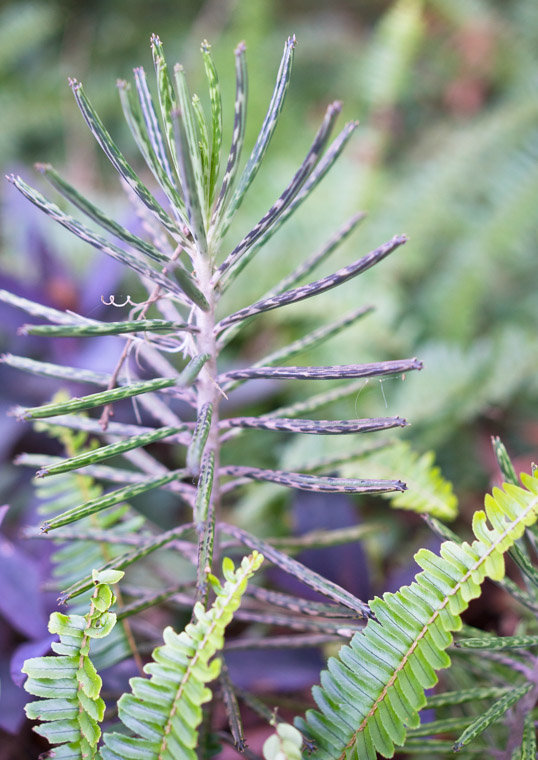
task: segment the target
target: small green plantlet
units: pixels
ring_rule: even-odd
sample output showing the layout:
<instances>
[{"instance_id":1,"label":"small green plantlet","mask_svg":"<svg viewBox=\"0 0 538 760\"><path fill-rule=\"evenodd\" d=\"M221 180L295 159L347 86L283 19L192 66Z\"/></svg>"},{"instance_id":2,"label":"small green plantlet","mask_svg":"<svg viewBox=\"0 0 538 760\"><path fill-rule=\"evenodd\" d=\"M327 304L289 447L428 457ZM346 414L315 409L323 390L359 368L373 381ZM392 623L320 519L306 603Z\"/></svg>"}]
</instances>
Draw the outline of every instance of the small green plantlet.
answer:
<instances>
[{"instance_id":1,"label":"small green plantlet","mask_svg":"<svg viewBox=\"0 0 538 760\"><path fill-rule=\"evenodd\" d=\"M278 723L274 734L269 737L265 742L263 746L263 755L266 760L301 760L303 739L299 731L292 725L285 723Z\"/></svg>"}]
</instances>

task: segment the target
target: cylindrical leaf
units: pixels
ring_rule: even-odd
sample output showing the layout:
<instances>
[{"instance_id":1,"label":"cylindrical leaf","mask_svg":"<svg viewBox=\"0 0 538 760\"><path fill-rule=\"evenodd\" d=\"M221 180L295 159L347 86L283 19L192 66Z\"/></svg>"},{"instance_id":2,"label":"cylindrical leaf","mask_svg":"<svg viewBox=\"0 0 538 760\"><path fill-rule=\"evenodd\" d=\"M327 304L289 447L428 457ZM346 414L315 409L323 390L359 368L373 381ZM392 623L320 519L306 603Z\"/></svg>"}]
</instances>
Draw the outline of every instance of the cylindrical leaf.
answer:
<instances>
[{"instance_id":1,"label":"cylindrical leaf","mask_svg":"<svg viewBox=\"0 0 538 760\"><path fill-rule=\"evenodd\" d=\"M346 420L308 420L288 418L252 417L225 418L220 424L221 429L232 428L242 428L261 429L285 432L321 435L336 435L362 433L390 429L396 427L403 427L408 424L406 420L398 417Z\"/></svg>"},{"instance_id":2,"label":"cylindrical leaf","mask_svg":"<svg viewBox=\"0 0 538 760\"><path fill-rule=\"evenodd\" d=\"M396 235L389 241L366 255L357 261L326 277L303 286L298 287L281 294L259 301L232 314L222 320L217 326L216 331L220 332L232 324L260 313L303 300L327 291L338 286L360 274L375 265L407 241L407 237L403 235Z\"/></svg>"},{"instance_id":3,"label":"cylindrical leaf","mask_svg":"<svg viewBox=\"0 0 538 760\"><path fill-rule=\"evenodd\" d=\"M456 753L458 751L482 734L489 726L495 722L514 704L518 701L533 688L533 684L527 682L504 695L469 725L454 744L453 749Z\"/></svg>"},{"instance_id":4,"label":"cylindrical leaf","mask_svg":"<svg viewBox=\"0 0 538 760\"><path fill-rule=\"evenodd\" d=\"M74 398L66 402L52 404L31 408L22 408L16 410L18 418L22 420L47 418L93 408L134 396L174 386L178 381L173 378L158 378L156 379L137 383L128 386L124 386L78 398Z\"/></svg>"},{"instance_id":5,"label":"cylindrical leaf","mask_svg":"<svg viewBox=\"0 0 538 760\"><path fill-rule=\"evenodd\" d=\"M197 327L183 323L157 319L144 319L124 322L99 323L86 325L82 324L68 325L24 325L19 329L19 333L25 335L39 335L49 337L88 337L123 334L149 331L156 332L179 332L184 331L197 332Z\"/></svg>"},{"instance_id":6,"label":"cylindrical leaf","mask_svg":"<svg viewBox=\"0 0 538 760\"><path fill-rule=\"evenodd\" d=\"M255 480L273 482L286 487L309 491L324 493L385 493L393 491L403 491L407 488L404 482L391 480L373 480L336 478L281 471L238 466L227 466L221 468L219 472L221 476L245 477Z\"/></svg>"},{"instance_id":7,"label":"cylindrical leaf","mask_svg":"<svg viewBox=\"0 0 538 760\"><path fill-rule=\"evenodd\" d=\"M187 452L187 467L197 474L199 466L211 427L213 405L210 402L202 406L199 412L198 417L193 435L192 440Z\"/></svg>"},{"instance_id":8,"label":"cylindrical leaf","mask_svg":"<svg viewBox=\"0 0 538 760\"><path fill-rule=\"evenodd\" d=\"M101 449L92 450L52 465L47 466L35 473L37 477L43 477L82 468L89 465L97 464L109 458L131 450L145 446L180 432L188 428L188 423L181 427L166 427L147 433L132 437L128 439L99 448Z\"/></svg>"},{"instance_id":9,"label":"cylindrical leaf","mask_svg":"<svg viewBox=\"0 0 538 760\"><path fill-rule=\"evenodd\" d=\"M292 379L315 380L353 378L362 378L401 374L414 370L420 370L424 367L421 362L414 358L407 360L403 360L357 365L347 365L304 367L297 366L283 367L253 367L229 371L219 376L219 384L233 380L240 379L246 380L263 378L278 379Z\"/></svg>"},{"instance_id":10,"label":"cylindrical leaf","mask_svg":"<svg viewBox=\"0 0 538 760\"><path fill-rule=\"evenodd\" d=\"M134 485L130 485L89 501L84 504L75 507L50 520L43 523L41 531L46 532L77 521L85 517L96 513L110 507L128 500L148 491L189 475L187 470L183 469L170 472L164 476L146 480Z\"/></svg>"}]
</instances>

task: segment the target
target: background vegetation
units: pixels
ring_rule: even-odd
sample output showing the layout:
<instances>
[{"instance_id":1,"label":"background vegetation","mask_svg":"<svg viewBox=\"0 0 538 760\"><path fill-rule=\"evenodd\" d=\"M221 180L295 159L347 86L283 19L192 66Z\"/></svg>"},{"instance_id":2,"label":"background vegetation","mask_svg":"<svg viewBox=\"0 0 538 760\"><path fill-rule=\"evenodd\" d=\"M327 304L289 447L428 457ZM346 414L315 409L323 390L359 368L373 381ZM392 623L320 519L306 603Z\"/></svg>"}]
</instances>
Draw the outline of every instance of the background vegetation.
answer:
<instances>
[{"instance_id":1,"label":"background vegetation","mask_svg":"<svg viewBox=\"0 0 538 760\"><path fill-rule=\"evenodd\" d=\"M267 270L275 282L359 208L369 214L356 235L336 255L340 266L355 248L366 251L396 233L407 232L412 239L403 252L361 280L280 314L277 310L243 334L242 355L248 358L318 326L320 305L335 316L360 303L373 302L378 310L353 332L344 332L305 357L312 365L420 356L427 370L405 380L371 381L334 411L340 417L402 415L414 423L405 433L419 453L433 448L445 475L454 482L463 517L481 504L481 495L497 477L488 436L499 433L523 470L537 454L536 406L538 367L535 332L538 307L534 259L537 250L536 203L538 196L537 6L534 1L429 0L310 2L231 1L142 3L138 1L5 3L0 14L0 104L3 117L0 160L6 171L17 171L37 185L31 166L34 161L51 161L74 183L129 226L134 213L88 134L64 80L70 75L82 80L113 135L134 161L118 103L115 76L129 76L132 66L149 63L148 35L159 32L172 60L180 60L189 70L194 91L204 75L197 51L202 38L211 40L226 103L234 96L232 49L241 38L247 41L251 88L246 143L252 145L270 95L283 39L295 32L299 44L290 92L269 156L237 225L249 229L289 181L290 169L304 153L326 104L335 97L344 101L343 118L362 122L348 152L288 230L284 228L252 263L239 291L228 291L240 308L264 293ZM22 725L23 691L9 680L10 661L15 672L24 658L21 644L47 638L45 623L55 595L35 591L49 574L46 548L19 540L19 527L34 521L35 498L24 473L8 464L17 452L37 448L34 433L2 414L0 503L10 504L0 550L1 729L6 732L1 757L36 757L36 745ZM97 317L107 314L99 296L131 292L117 269L54 228L6 184L1 190L3 223L0 286L55 307ZM343 558L341 551L311 554L309 564L364 598L407 581L414 574L408 561L414 550L431 540L414 515L390 513L378 499L361 508L386 522L386 529L368 538L366 555ZM70 364L88 366L92 349L83 341L44 342L15 336L20 317L1 305L0 338L4 350L53 361L68 351ZM16 403L34 406L54 393L53 383L21 377L0 365L3 411ZM285 497L268 488L266 500L245 497L240 509L261 536L280 531ZM304 696L321 664L301 652L292 665L283 661L269 688ZM513 612L493 590L466 614L468 622L512 634ZM300 437L298 443L275 439L289 465L324 452L325 438ZM320 526L327 515L322 504L300 497L292 505L294 521L302 531ZM260 384L249 401L257 413L276 389ZM301 390L291 385L277 388L283 404L298 400ZM113 360L102 343L93 367L107 370ZM163 499L162 526L173 524L173 500ZM24 615L13 608L22 584L29 601ZM262 462L272 460L262 438L252 436ZM347 524L343 508L331 511L332 527Z\"/></svg>"}]
</instances>

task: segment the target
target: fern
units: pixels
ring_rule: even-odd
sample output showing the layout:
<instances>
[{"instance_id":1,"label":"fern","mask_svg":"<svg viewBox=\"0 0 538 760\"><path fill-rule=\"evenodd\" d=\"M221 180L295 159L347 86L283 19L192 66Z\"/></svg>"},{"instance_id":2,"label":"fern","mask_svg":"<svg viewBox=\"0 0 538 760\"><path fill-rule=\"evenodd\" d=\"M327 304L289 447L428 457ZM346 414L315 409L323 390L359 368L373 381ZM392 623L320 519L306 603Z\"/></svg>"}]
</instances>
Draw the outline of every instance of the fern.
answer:
<instances>
[{"instance_id":1,"label":"fern","mask_svg":"<svg viewBox=\"0 0 538 760\"><path fill-rule=\"evenodd\" d=\"M388 499L393 507L410 510L424 514L429 514L441 520L450 521L457 517L458 502L451 483L443 477L439 468L434 464L435 456L432 450L421 455L414 451L409 444L398 442L381 450L365 456L368 472L379 477L389 477L397 472L406 472L407 491L399 493L385 494L384 497ZM348 464L340 470L344 476L349 477L357 474L355 464Z\"/></svg>"},{"instance_id":2,"label":"fern","mask_svg":"<svg viewBox=\"0 0 538 760\"><path fill-rule=\"evenodd\" d=\"M153 651L153 661L143 668L150 678L133 678L130 682L132 692L121 697L118 704L120 720L137 736L129 737L118 733L104 734L103 760L143 757L147 760L195 760L197 756L195 749L198 743L198 728L202 720L202 704L211 700L212 694L206 685L218 678L222 660L213 657L223 648L225 629L239 606L248 580L262 563L264 557L255 551L243 560L239 568L235 570L232 561L227 558L223 561L223 572L226 582L222 586L214 576L210 576L210 581L217 598L209 610L205 610L201 603L195 604L193 612L196 622L190 623L182 634L176 634L170 626L164 630L164 644Z\"/></svg>"},{"instance_id":3,"label":"fern","mask_svg":"<svg viewBox=\"0 0 538 760\"><path fill-rule=\"evenodd\" d=\"M471 600L480 595L480 586L486 577L501 581L505 574L504 555L535 521L538 510L538 478L522 474L523 489L510 483L486 496L485 511L477 511L472 519L475 539L472 544L447 541L442 544L439 556L423 548L414 557L423 570L412 584L370 603L375 619L369 621L364 630L355 634L349 645L342 648L337 658L329 658L328 669L321 674L321 687L315 687L313 693L319 709L307 712L306 719L297 720L298 727L319 745L315 757L333 760L338 757L375 760L377 751L385 757L393 757L396 745L404 745L408 728L420 725L418 711L426 705L425 691L437 682L435 671L450 666L450 659L445 650L452 641L452 632L461 629L461 615Z\"/></svg>"},{"instance_id":4,"label":"fern","mask_svg":"<svg viewBox=\"0 0 538 760\"><path fill-rule=\"evenodd\" d=\"M89 655L91 641L102 639L109 635L116 623L116 614L108 610L116 600L108 584L116 584L124 576L122 572L111 570L104 572L94 571L92 575L94 583L89 612L84 616L52 613L49 623L49 632L59 635L60 642L51 644L56 655L27 659L21 671L29 676L23 686L30 694L42 698L28 704L25 709L29 719L44 721L33 729L54 745L62 745L54 750L53 757L76 760L97 758L97 745L101 734L100 725L104 715L105 705L100 696L102 682Z\"/></svg>"}]
</instances>

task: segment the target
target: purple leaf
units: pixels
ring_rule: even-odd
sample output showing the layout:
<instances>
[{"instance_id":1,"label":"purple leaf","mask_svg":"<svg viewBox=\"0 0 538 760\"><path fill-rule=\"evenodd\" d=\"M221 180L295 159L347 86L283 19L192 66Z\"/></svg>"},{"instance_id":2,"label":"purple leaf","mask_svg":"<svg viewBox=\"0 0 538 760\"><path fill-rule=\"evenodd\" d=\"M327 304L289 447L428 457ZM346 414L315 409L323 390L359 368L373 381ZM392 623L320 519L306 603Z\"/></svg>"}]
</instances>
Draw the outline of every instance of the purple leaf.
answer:
<instances>
[{"instance_id":1,"label":"purple leaf","mask_svg":"<svg viewBox=\"0 0 538 760\"><path fill-rule=\"evenodd\" d=\"M28 702L28 695L10 680L7 662L0 662L0 677L2 685L2 690L0 698L0 732L5 731L11 734L17 734L22 726L26 719L23 707ZM4 741L0 737L0 755L4 757L3 751L5 748ZM24 754L21 747L21 754L13 755L9 755L9 748L7 757L23 757Z\"/></svg>"},{"instance_id":2,"label":"purple leaf","mask_svg":"<svg viewBox=\"0 0 538 760\"><path fill-rule=\"evenodd\" d=\"M293 691L309 687L319 679L319 673L323 661L319 650L306 648L301 650L260 650L230 651L226 652L226 662L229 669L232 682L247 690L279 693Z\"/></svg>"},{"instance_id":3,"label":"purple leaf","mask_svg":"<svg viewBox=\"0 0 538 760\"><path fill-rule=\"evenodd\" d=\"M49 635L45 638L24 643L16 648L10 662L10 673L13 683L21 688L27 676L21 672L25 660L30 658L44 656L50 651L52 641L58 638Z\"/></svg>"},{"instance_id":4,"label":"purple leaf","mask_svg":"<svg viewBox=\"0 0 538 760\"><path fill-rule=\"evenodd\" d=\"M26 554L19 549L5 537L0 536L0 614L20 633L30 638L35 638L45 635L47 621L43 606L43 600L39 592L39 588L41 580L37 564Z\"/></svg>"}]
</instances>

